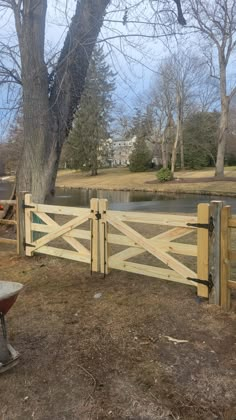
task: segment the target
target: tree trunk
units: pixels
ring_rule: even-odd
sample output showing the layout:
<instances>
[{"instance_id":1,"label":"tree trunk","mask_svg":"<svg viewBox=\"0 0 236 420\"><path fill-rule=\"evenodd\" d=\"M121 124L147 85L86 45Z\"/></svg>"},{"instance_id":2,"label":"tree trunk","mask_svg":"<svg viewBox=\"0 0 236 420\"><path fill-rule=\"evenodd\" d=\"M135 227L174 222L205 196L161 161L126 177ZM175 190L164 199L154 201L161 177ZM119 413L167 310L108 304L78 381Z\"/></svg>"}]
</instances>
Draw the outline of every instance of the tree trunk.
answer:
<instances>
[{"instance_id":1,"label":"tree trunk","mask_svg":"<svg viewBox=\"0 0 236 420\"><path fill-rule=\"evenodd\" d=\"M181 119L180 132L180 154L181 164L181 168L183 171L185 167L184 160L184 146L183 131L182 126L183 128L183 123Z\"/></svg>"},{"instance_id":2,"label":"tree trunk","mask_svg":"<svg viewBox=\"0 0 236 420\"><path fill-rule=\"evenodd\" d=\"M166 138L165 131L162 136L161 146L162 160L162 165L165 170L168 166L167 157L166 142Z\"/></svg>"},{"instance_id":3,"label":"tree trunk","mask_svg":"<svg viewBox=\"0 0 236 420\"><path fill-rule=\"evenodd\" d=\"M218 145L216 165L215 174L216 177L223 177L224 175L224 162L226 145L228 128L229 114L229 97L225 96L222 101L221 108L220 124L219 129Z\"/></svg>"},{"instance_id":4,"label":"tree trunk","mask_svg":"<svg viewBox=\"0 0 236 420\"><path fill-rule=\"evenodd\" d=\"M179 123L177 123L177 126L175 140L172 149L171 166L171 172L174 176L176 162L177 154L177 149L179 142Z\"/></svg>"},{"instance_id":5,"label":"tree trunk","mask_svg":"<svg viewBox=\"0 0 236 420\"><path fill-rule=\"evenodd\" d=\"M215 174L216 178L218 176L224 177L224 163L226 143L227 137L229 118L229 111L230 99L227 95L227 90L226 86L227 82L226 73L226 68L227 64L226 64L223 50L219 50L219 57L220 79L220 86L221 108L221 112L219 130L218 143L217 156Z\"/></svg>"},{"instance_id":6,"label":"tree trunk","mask_svg":"<svg viewBox=\"0 0 236 420\"><path fill-rule=\"evenodd\" d=\"M182 136L182 110L181 95L178 91L177 93L177 113L178 111L177 118L177 123L175 140L173 146L172 150L171 167L171 173L174 175L176 163L177 153L177 148L179 144L179 142Z\"/></svg>"},{"instance_id":7,"label":"tree trunk","mask_svg":"<svg viewBox=\"0 0 236 420\"><path fill-rule=\"evenodd\" d=\"M54 190L61 149L71 127L74 114L77 108L84 88L85 80L90 58L102 24L105 10L110 0L78 0L75 14L73 18L60 56L52 77L52 83L50 84L46 66L44 60L44 49L45 21L47 5L47 0L24 0L20 20L15 11L15 17L21 55L23 95L24 131L24 144L20 167L17 176L17 190L32 192L34 202L44 202L46 196Z\"/></svg>"}]
</instances>

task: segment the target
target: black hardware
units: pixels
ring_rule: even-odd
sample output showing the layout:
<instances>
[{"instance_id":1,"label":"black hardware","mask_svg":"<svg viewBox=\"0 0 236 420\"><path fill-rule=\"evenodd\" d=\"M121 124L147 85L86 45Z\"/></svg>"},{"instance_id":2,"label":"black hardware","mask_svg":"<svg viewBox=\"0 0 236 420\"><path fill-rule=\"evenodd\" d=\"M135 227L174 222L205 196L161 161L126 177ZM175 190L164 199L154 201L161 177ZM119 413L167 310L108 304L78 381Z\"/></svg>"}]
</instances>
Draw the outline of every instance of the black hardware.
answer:
<instances>
[{"instance_id":1,"label":"black hardware","mask_svg":"<svg viewBox=\"0 0 236 420\"><path fill-rule=\"evenodd\" d=\"M27 243L24 241L24 249L27 247L33 247L34 249L35 245Z\"/></svg>"},{"instance_id":2,"label":"black hardware","mask_svg":"<svg viewBox=\"0 0 236 420\"><path fill-rule=\"evenodd\" d=\"M187 226L193 227L202 228L209 230L209 233L212 234L214 230L214 226L213 217L211 216L209 220L209 223L208 224L200 223L187 223Z\"/></svg>"},{"instance_id":3,"label":"black hardware","mask_svg":"<svg viewBox=\"0 0 236 420\"><path fill-rule=\"evenodd\" d=\"M195 282L199 284L202 284L208 287L209 291L211 291L214 285L213 283L212 276L213 275L209 274L208 280L204 280L200 279L187 277L187 281L188 280Z\"/></svg>"},{"instance_id":4,"label":"black hardware","mask_svg":"<svg viewBox=\"0 0 236 420\"><path fill-rule=\"evenodd\" d=\"M23 204L23 209L34 208L36 207L34 206Z\"/></svg>"},{"instance_id":5,"label":"black hardware","mask_svg":"<svg viewBox=\"0 0 236 420\"><path fill-rule=\"evenodd\" d=\"M102 217L100 212L98 211L96 211L95 215L97 221L98 219L98 222L101 218Z\"/></svg>"}]
</instances>

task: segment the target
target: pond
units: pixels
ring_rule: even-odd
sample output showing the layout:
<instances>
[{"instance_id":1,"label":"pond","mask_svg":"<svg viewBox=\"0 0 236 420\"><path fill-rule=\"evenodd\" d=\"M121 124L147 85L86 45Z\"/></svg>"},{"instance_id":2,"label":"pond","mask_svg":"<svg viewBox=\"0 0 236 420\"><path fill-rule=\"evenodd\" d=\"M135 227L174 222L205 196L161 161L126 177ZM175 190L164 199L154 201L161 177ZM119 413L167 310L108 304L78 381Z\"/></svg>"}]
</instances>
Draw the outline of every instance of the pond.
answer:
<instances>
[{"instance_id":1,"label":"pond","mask_svg":"<svg viewBox=\"0 0 236 420\"><path fill-rule=\"evenodd\" d=\"M94 189L90 190L86 189L81 189L57 188L55 197L50 200L50 204L53 204L67 206L76 206L89 207L90 198L106 198L109 202L109 208L115 210L135 211L154 212L169 212L173 213L178 212L191 213L195 213L199 202L208 202L212 200L224 200L228 204L232 206L232 211L236 213L236 198L215 196L187 194L164 194L148 192L130 191L118 191L98 190ZM0 198L5 199L9 198L11 190L11 185L8 183L0 182Z\"/></svg>"}]
</instances>

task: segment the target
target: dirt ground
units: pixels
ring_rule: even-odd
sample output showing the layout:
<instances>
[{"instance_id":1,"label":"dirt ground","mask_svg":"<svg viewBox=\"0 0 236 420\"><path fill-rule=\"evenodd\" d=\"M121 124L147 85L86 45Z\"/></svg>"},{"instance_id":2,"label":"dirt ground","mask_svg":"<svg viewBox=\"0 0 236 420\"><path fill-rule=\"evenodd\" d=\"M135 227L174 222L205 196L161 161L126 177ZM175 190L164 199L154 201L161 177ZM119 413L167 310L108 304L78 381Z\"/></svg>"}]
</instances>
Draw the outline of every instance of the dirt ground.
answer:
<instances>
[{"instance_id":1,"label":"dirt ground","mask_svg":"<svg viewBox=\"0 0 236 420\"><path fill-rule=\"evenodd\" d=\"M98 274L90 275L89 265L56 258L40 256L21 258L2 246L0 253L1 280L12 280L24 283L25 288L7 317L10 341L21 354L20 365L0 376L1 401L0 420L101 420L106 419L125 420L236 420L236 312L225 313L217 307L211 306L197 298L195 288L142 276L113 270L106 278ZM174 342L172 338L187 341L182 343Z\"/></svg>"}]
</instances>

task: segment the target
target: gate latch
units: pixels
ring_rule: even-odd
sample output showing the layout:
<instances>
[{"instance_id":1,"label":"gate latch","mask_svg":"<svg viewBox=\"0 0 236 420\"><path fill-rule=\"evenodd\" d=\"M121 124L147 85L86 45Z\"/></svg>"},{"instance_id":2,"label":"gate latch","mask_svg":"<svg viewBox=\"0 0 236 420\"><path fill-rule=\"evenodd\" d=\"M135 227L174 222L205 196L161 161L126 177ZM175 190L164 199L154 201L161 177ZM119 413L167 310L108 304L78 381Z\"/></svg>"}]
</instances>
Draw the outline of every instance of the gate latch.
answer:
<instances>
[{"instance_id":1,"label":"gate latch","mask_svg":"<svg viewBox=\"0 0 236 420\"><path fill-rule=\"evenodd\" d=\"M188 280L198 283L198 284L202 284L208 287L209 291L211 291L214 285L213 282L212 278L212 274L209 274L208 279L209 280L204 280L200 279L187 277L187 281Z\"/></svg>"},{"instance_id":2,"label":"gate latch","mask_svg":"<svg viewBox=\"0 0 236 420\"><path fill-rule=\"evenodd\" d=\"M96 220L98 220L98 222L101 218L101 213L98 211L97 210L95 214Z\"/></svg>"}]
</instances>

